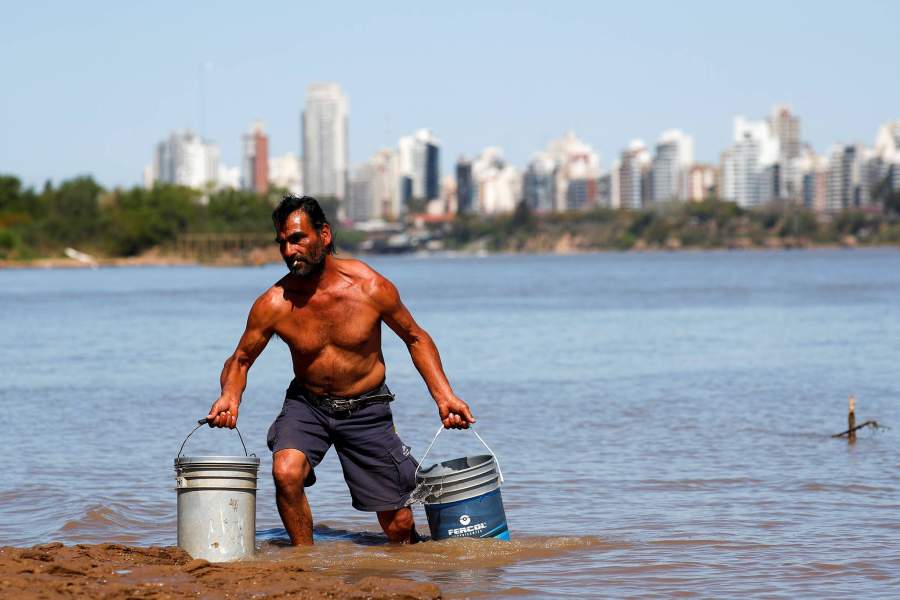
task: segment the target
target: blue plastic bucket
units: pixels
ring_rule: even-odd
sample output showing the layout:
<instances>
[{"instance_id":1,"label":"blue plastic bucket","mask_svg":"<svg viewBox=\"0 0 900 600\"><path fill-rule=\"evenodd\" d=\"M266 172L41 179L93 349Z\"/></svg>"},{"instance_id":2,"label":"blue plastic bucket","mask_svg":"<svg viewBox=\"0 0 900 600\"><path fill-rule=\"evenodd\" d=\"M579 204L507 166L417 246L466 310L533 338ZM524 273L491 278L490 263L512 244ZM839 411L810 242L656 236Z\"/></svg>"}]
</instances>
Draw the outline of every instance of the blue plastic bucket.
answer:
<instances>
[{"instance_id":1,"label":"blue plastic bucket","mask_svg":"<svg viewBox=\"0 0 900 600\"><path fill-rule=\"evenodd\" d=\"M417 489L424 506L432 539L437 540L466 537L499 539L509 541L510 535L500 489L503 479L496 457L492 454L469 456L437 463L418 471L416 475Z\"/></svg>"}]
</instances>

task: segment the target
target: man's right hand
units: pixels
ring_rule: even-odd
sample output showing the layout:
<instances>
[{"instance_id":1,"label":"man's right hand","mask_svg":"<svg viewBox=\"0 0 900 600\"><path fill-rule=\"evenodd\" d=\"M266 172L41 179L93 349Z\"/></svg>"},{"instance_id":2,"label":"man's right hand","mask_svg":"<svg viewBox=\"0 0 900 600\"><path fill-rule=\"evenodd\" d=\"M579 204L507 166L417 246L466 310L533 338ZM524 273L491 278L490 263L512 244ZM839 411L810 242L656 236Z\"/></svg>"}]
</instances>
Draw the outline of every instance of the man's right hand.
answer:
<instances>
[{"instance_id":1,"label":"man's right hand","mask_svg":"<svg viewBox=\"0 0 900 600\"><path fill-rule=\"evenodd\" d=\"M210 427L222 427L235 428L238 417L238 409L240 401L232 397L227 397L223 395L213 404L207 416L207 421Z\"/></svg>"}]
</instances>

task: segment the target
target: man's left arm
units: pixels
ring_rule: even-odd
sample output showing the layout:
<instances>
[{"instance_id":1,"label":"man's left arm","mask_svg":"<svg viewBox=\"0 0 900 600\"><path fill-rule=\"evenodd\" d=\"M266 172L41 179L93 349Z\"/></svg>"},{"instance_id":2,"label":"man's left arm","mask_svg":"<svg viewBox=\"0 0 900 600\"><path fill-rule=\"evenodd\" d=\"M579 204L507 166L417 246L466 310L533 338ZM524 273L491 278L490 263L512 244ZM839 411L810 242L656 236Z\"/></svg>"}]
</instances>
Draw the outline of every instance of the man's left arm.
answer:
<instances>
[{"instance_id":1,"label":"man's left arm","mask_svg":"<svg viewBox=\"0 0 900 600\"><path fill-rule=\"evenodd\" d=\"M373 287L372 296L379 308L382 319L406 344L414 365L422 377L438 407L440 418L445 428L465 429L475 422L468 405L454 394L443 369L438 349L429 334L417 324L409 311L402 302L395 286L381 275L377 275Z\"/></svg>"}]
</instances>

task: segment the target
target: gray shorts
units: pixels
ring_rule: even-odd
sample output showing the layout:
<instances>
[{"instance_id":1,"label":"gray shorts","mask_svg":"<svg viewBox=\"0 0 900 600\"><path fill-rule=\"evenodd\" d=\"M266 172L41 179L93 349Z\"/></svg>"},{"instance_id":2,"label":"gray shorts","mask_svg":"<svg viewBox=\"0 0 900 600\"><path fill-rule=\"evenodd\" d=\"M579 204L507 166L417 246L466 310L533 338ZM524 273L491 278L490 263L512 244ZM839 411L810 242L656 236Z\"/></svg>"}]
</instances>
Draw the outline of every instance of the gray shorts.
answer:
<instances>
[{"instance_id":1,"label":"gray shorts","mask_svg":"<svg viewBox=\"0 0 900 600\"><path fill-rule=\"evenodd\" d=\"M267 439L269 448L273 453L285 449L296 449L304 453L311 467L309 475L304 483L305 487L311 486L316 482L315 469L333 443L336 448L345 480L350 491L354 508L363 511L386 511L404 507L415 485L415 473L418 463L411 455L409 447L403 444L394 426L390 404L386 400L367 404L350 412L333 415L306 401L296 385L289 388L282 410L269 429ZM362 396L390 394L386 384Z\"/></svg>"}]
</instances>

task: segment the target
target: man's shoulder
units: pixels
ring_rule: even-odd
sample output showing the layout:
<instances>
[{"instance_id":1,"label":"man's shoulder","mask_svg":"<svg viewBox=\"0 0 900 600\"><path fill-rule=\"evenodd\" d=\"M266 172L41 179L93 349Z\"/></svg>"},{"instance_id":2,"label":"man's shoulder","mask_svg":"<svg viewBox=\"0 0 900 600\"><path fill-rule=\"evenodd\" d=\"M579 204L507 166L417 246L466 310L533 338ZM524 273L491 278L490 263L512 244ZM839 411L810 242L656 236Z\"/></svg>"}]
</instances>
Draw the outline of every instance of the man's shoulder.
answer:
<instances>
[{"instance_id":1,"label":"man's shoulder","mask_svg":"<svg viewBox=\"0 0 900 600\"><path fill-rule=\"evenodd\" d=\"M351 282L351 285L358 288L368 296L377 300L386 293L393 289L393 285L382 275L373 268L361 260L355 259L339 259L339 268L342 275Z\"/></svg>"},{"instance_id":2,"label":"man's shoulder","mask_svg":"<svg viewBox=\"0 0 900 600\"><path fill-rule=\"evenodd\" d=\"M382 278L380 274L367 264L361 260L349 258L334 258L336 267L341 276L355 284L364 286Z\"/></svg>"},{"instance_id":3,"label":"man's shoulder","mask_svg":"<svg viewBox=\"0 0 900 600\"><path fill-rule=\"evenodd\" d=\"M282 308L288 304L285 295L285 289L283 284L283 280L279 280L259 296L254 303L253 310L264 313L270 313L277 312Z\"/></svg>"}]
</instances>

